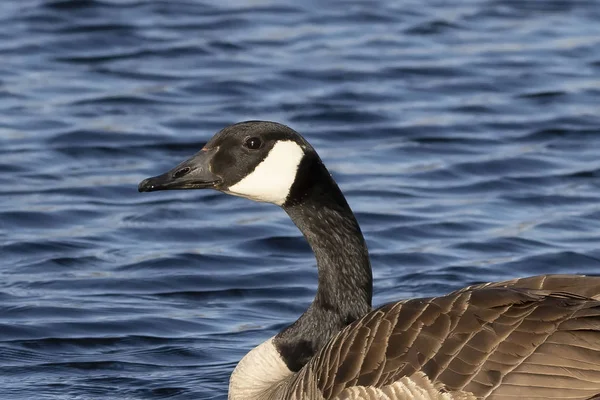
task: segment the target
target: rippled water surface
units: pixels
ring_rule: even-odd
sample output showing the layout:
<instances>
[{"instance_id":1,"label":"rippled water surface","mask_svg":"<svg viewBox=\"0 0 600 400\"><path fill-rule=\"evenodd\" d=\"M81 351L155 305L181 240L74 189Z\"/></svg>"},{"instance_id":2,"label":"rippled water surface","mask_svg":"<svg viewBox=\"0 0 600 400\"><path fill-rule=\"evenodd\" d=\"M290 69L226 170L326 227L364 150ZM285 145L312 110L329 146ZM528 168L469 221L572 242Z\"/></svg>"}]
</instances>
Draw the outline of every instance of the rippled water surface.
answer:
<instances>
[{"instance_id":1,"label":"rippled water surface","mask_svg":"<svg viewBox=\"0 0 600 400\"><path fill-rule=\"evenodd\" d=\"M310 302L317 286L314 259L302 236L279 208L207 191L137 193L139 180L160 173L197 151L222 126L245 119L272 119L291 125L310 139L345 192L365 232L374 265L376 304L405 297L441 294L471 283L545 273L600 273L600 3L594 1L497 1L475 0L433 1L245 1L225 2L125 0L25 0L0 2L0 399L226 399L228 377L237 361L251 348L294 320Z\"/></svg>"}]
</instances>

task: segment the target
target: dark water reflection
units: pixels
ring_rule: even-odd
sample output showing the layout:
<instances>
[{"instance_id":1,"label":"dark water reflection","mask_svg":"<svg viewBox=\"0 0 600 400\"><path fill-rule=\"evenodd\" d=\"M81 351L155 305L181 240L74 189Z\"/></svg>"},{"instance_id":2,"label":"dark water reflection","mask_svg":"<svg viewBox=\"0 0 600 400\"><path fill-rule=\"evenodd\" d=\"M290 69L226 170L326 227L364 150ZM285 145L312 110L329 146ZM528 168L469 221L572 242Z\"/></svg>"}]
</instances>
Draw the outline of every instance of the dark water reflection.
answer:
<instances>
[{"instance_id":1,"label":"dark water reflection","mask_svg":"<svg viewBox=\"0 0 600 400\"><path fill-rule=\"evenodd\" d=\"M311 140L343 188L367 236L375 270L376 304L404 297L439 294L475 282L544 273L600 273L600 4L592 1L388 1L282 2L266 1L214 3L194 1L92 0L28 0L0 2L0 399L225 399L230 370L246 351L296 318L311 300L317 283L312 253L281 209L209 192L136 193L137 181L168 168L196 151L219 127L245 119L271 119L290 124Z\"/></svg>"}]
</instances>

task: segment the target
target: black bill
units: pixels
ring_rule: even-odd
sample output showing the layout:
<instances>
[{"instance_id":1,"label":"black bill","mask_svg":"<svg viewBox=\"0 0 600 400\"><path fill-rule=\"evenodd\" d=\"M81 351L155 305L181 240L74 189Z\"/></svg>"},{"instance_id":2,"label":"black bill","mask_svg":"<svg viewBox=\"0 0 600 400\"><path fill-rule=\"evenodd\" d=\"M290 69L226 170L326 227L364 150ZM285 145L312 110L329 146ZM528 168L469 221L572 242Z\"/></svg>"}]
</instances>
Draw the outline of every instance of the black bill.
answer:
<instances>
[{"instance_id":1,"label":"black bill","mask_svg":"<svg viewBox=\"0 0 600 400\"><path fill-rule=\"evenodd\" d=\"M191 158L181 163L171 170L163 174L143 180L138 186L139 192L148 192L162 190L193 189L213 188L220 182L220 178L211 172L210 167L210 163L214 154L216 149L207 150L203 149Z\"/></svg>"}]
</instances>

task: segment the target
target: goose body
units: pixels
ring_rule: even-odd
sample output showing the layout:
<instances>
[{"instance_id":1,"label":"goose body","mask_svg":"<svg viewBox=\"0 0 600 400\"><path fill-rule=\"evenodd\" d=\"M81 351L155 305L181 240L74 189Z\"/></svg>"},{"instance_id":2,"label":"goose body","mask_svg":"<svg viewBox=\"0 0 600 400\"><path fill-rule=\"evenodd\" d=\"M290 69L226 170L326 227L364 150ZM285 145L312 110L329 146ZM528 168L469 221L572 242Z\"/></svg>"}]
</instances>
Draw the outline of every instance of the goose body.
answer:
<instances>
[{"instance_id":1,"label":"goose body","mask_svg":"<svg viewBox=\"0 0 600 400\"><path fill-rule=\"evenodd\" d=\"M357 222L341 191L310 144L299 134L285 125L263 121L249 121L228 126L216 134L200 152L164 174L141 181L139 191L212 188L227 193L281 206L301 231L315 253L319 275L318 289L314 301L298 320L248 353L238 364L230 377L229 400L343 400L360 399L369 400L566 399L576 400L600 399L600 277L568 275L546 275L471 286L440 297L404 300L371 309L372 277L367 247Z\"/></svg>"}]
</instances>

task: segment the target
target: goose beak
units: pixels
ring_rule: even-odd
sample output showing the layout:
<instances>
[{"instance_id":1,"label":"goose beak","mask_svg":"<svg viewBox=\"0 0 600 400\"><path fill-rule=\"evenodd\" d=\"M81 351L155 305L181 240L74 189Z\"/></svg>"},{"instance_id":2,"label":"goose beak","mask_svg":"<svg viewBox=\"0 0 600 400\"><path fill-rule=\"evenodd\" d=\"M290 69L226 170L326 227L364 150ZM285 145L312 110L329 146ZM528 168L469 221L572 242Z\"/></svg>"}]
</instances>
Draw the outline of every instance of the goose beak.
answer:
<instances>
[{"instance_id":1,"label":"goose beak","mask_svg":"<svg viewBox=\"0 0 600 400\"><path fill-rule=\"evenodd\" d=\"M203 149L192 157L176 166L176 167L165 173L154 177L148 178L139 183L138 188L138 192L148 192L162 190L195 189L213 188L221 181L220 177L212 173L210 169L210 164L213 156L219 148L214 149Z\"/></svg>"}]
</instances>

